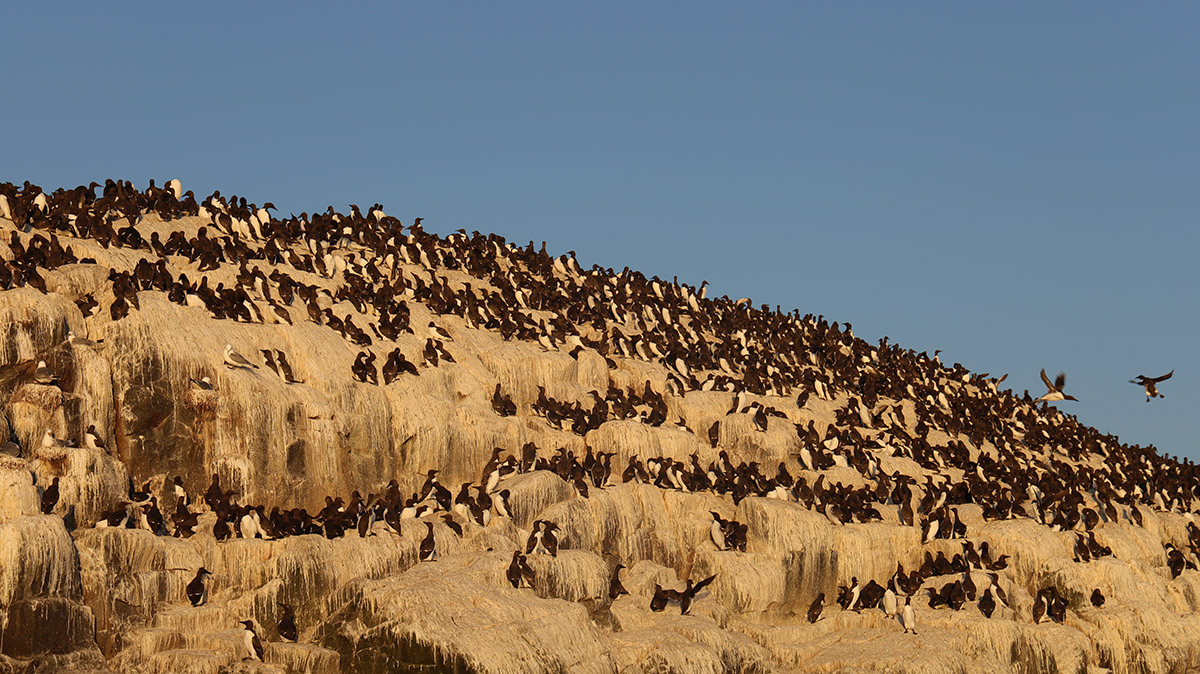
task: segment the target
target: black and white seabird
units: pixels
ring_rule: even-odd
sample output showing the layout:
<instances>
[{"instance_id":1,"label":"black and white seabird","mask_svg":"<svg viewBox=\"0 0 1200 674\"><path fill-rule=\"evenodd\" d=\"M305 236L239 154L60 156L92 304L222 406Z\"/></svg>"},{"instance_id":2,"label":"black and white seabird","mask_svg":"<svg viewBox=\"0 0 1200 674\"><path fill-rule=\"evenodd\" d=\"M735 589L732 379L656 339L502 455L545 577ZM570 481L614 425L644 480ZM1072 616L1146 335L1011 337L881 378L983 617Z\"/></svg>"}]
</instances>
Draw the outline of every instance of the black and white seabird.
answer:
<instances>
[{"instance_id":1,"label":"black and white seabird","mask_svg":"<svg viewBox=\"0 0 1200 674\"><path fill-rule=\"evenodd\" d=\"M822 592L816 598L810 606L807 613L807 618L810 623L815 623L820 617L823 607L823 603L826 595Z\"/></svg>"},{"instance_id":2,"label":"black and white seabird","mask_svg":"<svg viewBox=\"0 0 1200 674\"><path fill-rule=\"evenodd\" d=\"M173 489L176 500L176 509L181 505L187 507L190 503L190 498L187 494L186 490L183 485L181 476L175 476L173 482Z\"/></svg>"},{"instance_id":3,"label":"black and white seabird","mask_svg":"<svg viewBox=\"0 0 1200 674\"><path fill-rule=\"evenodd\" d=\"M532 589L535 576L533 570L529 567L526 556L518 548L514 553L510 564L506 572L506 576L508 580L513 587L519 589L523 585Z\"/></svg>"},{"instance_id":4,"label":"black and white seabird","mask_svg":"<svg viewBox=\"0 0 1200 674\"><path fill-rule=\"evenodd\" d=\"M451 335L443 328L437 325L431 320L428 325L428 333L430 338L437 340L450 341L454 341Z\"/></svg>"},{"instance_id":5,"label":"black and white seabird","mask_svg":"<svg viewBox=\"0 0 1200 674\"><path fill-rule=\"evenodd\" d=\"M915 612L911 605L911 596L908 596L900 616L900 621L905 633L912 632L915 636Z\"/></svg>"},{"instance_id":6,"label":"black and white seabird","mask_svg":"<svg viewBox=\"0 0 1200 674\"><path fill-rule=\"evenodd\" d=\"M298 638L298 633L295 621L294 612L291 606L284 604L279 604L283 613L277 625L277 631L281 639L292 642L296 642Z\"/></svg>"},{"instance_id":7,"label":"black and white seabird","mask_svg":"<svg viewBox=\"0 0 1200 674\"><path fill-rule=\"evenodd\" d=\"M88 427L84 434L84 445L89 449L101 451L107 451L103 441L99 436L94 424Z\"/></svg>"},{"instance_id":8,"label":"black and white seabird","mask_svg":"<svg viewBox=\"0 0 1200 674\"><path fill-rule=\"evenodd\" d=\"M1078 401L1075 397L1064 394L1062 390L1065 384L1065 373L1059 373L1053 383L1050 381L1043 368L1040 373L1041 378L1048 390L1046 394L1036 399L1036 402L1048 402L1068 400L1071 401Z\"/></svg>"},{"instance_id":9,"label":"black and white seabird","mask_svg":"<svg viewBox=\"0 0 1200 674\"><path fill-rule=\"evenodd\" d=\"M978 607L983 615L989 619L997 606L990 587L985 590L985 591L978 603Z\"/></svg>"},{"instance_id":10,"label":"black and white seabird","mask_svg":"<svg viewBox=\"0 0 1200 674\"><path fill-rule=\"evenodd\" d=\"M263 661L264 650L262 643L254 628L254 624L252 620L247 620L240 623L244 626L243 635L243 642L246 648L247 652L245 659L249 659Z\"/></svg>"},{"instance_id":11,"label":"black and white seabird","mask_svg":"<svg viewBox=\"0 0 1200 674\"><path fill-rule=\"evenodd\" d=\"M243 356L235 351L232 344L228 343L225 346L224 363L231 368L249 368L258 369L258 366L250 362Z\"/></svg>"},{"instance_id":12,"label":"black and white seabird","mask_svg":"<svg viewBox=\"0 0 1200 674\"><path fill-rule=\"evenodd\" d=\"M202 566L197 572L195 577L186 587L186 593L189 600L193 606L201 606L207 602L208 598L208 590L205 584L205 579L213 574Z\"/></svg>"},{"instance_id":13,"label":"black and white seabird","mask_svg":"<svg viewBox=\"0 0 1200 674\"><path fill-rule=\"evenodd\" d=\"M1171 378L1173 375L1173 371L1161 376L1151 378L1144 375L1138 375L1136 379L1129 381L1133 383L1143 386L1147 397L1147 402L1156 397L1161 398L1165 397L1157 391L1157 384Z\"/></svg>"},{"instance_id":14,"label":"black and white seabird","mask_svg":"<svg viewBox=\"0 0 1200 674\"><path fill-rule=\"evenodd\" d=\"M722 519L719 514L714 511L709 511L713 519L710 528L710 538L717 547L717 549L723 551L728 548L725 535L725 530L728 524L726 520Z\"/></svg>"},{"instance_id":15,"label":"black and white seabird","mask_svg":"<svg viewBox=\"0 0 1200 674\"><path fill-rule=\"evenodd\" d=\"M427 534L420 543L419 552L419 557L420 561L436 561L437 555L435 547L434 526L432 522L426 522L427 530Z\"/></svg>"},{"instance_id":16,"label":"black and white seabird","mask_svg":"<svg viewBox=\"0 0 1200 674\"><path fill-rule=\"evenodd\" d=\"M897 597L893 589L894 580L889 582L882 600L882 607L886 616L890 618L896 616L898 611L898 604Z\"/></svg>"}]
</instances>

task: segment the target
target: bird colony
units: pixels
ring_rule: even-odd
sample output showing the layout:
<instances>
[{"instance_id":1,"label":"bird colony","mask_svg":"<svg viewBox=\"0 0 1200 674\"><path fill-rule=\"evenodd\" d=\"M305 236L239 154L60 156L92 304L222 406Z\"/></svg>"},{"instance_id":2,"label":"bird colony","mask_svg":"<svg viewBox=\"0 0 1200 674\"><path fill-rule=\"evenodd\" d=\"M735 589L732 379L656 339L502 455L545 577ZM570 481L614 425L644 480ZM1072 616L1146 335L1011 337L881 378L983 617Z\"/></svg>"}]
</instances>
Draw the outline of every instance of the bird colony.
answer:
<instances>
[{"instance_id":1,"label":"bird colony","mask_svg":"<svg viewBox=\"0 0 1200 674\"><path fill-rule=\"evenodd\" d=\"M218 192L199 200L176 180L142 189L113 180L49 193L32 184L0 184L0 485L0 672L493 672L1179 672L1200 670L1197 466L1088 428L1049 403L1074 404L1061 374L1039 399L1000 388L1002 380L884 341L867 344L846 324L707 294L708 288L597 267L476 232L438 236L373 208L288 215ZM1167 378L1141 376L1149 401Z\"/></svg>"}]
</instances>

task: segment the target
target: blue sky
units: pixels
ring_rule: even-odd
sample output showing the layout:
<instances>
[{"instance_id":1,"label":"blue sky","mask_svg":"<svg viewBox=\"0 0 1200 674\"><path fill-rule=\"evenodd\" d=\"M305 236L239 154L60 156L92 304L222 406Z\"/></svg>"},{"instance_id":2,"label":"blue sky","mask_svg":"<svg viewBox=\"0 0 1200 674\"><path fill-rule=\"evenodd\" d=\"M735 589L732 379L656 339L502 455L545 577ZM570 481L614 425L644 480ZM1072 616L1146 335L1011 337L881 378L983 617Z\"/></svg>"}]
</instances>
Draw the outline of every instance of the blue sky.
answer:
<instances>
[{"instance_id":1,"label":"blue sky","mask_svg":"<svg viewBox=\"0 0 1200 674\"><path fill-rule=\"evenodd\" d=\"M1068 372L1067 390L1081 401L1062 405L1087 423L1172 454L1200 459L1196 342L1200 329L1197 162L1200 157L1200 4L1040 3L607 3L386 3L358 5L231 3L137 5L23 3L5 10L2 180L31 180L49 189L117 177L144 182L178 177L201 196L217 189L295 212L382 202L389 213L442 233L462 228L547 243L552 252L576 250L581 261L711 285L713 291L851 322L859 336L933 352L980 372L1011 373L1007 384L1039 394L1038 369ZM1128 378L1177 371L1151 405Z\"/></svg>"}]
</instances>

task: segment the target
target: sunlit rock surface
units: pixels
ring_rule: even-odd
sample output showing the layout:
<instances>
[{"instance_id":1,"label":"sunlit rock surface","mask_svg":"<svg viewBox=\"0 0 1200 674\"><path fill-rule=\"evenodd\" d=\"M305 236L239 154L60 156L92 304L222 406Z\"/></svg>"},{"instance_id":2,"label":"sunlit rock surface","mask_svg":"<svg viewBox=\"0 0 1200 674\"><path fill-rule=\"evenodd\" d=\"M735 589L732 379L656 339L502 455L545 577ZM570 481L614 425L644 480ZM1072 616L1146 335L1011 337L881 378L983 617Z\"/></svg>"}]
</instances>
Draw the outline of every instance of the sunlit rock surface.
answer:
<instances>
[{"instance_id":1,"label":"sunlit rock surface","mask_svg":"<svg viewBox=\"0 0 1200 674\"><path fill-rule=\"evenodd\" d=\"M1189 568L1172 578L1163 544L1188 550L1191 507L1139 507L1140 527L1127 506L1094 527L1095 538L1114 554L1087 562L1073 561L1077 535L1031 519L987 520L975 504L957 506L969 539L1010 557L996 579L1009 600L986 619L977 606L928 608L928 592L965 575L928 578L914 598L916 635L876 608L850 612L835 605L839 587L872 581L886 586L900 564L911 573L928 554L961 552L964 539L923 541L922 528L902 524L900 503L874 503L882 520L844 525L794 500L679 490L620 480L630 458L664 457L708 467L724 449L734 465L755 460L769 476L781 462L811 485L874 486L878 478L847 463L810 471L797 460L809 443L797 430L813 422L821 433L853 402L845 389L812 396L800 408L794 394L745 396L780 411L761 431L746 413L727 414L734 396L723 390L667 394L668 370L658 361L584 350L546 349L534 341L510 340L409 298L413 332L362 347L308 320L302 302L289 307L294 323L215 320L203 306L180 306L155 290L139 292L140 307L116 322L109 315L108 269L129 270L151 250L109 247L58 232L77 257L96 260L43 272L48 294L27 286L0 292L0 429L21 448L21 457L0 455L0 672L494 672L1180 672L1200 670L1200 572ZM494 447L517 457L529 442L547 459L556 451L612 453L610 483L583 496L547 469L505 476L496 489L509 491L511 518L495 516L485 528L460 516L461 538L436 514L402 522L400 534L378 521L364 538L352 530L334 541L312 534L275 540L216 540L201 497L215 472L241 503L320 511L327 496L378 493L393 479L405 496L418 490L430 468L455 495L462 482L478 482ZM554 427L530 408L540 395L587 406L611 387L640 390L648 383L667 400L667 424L613 418L582 435ZM177 539L143 530L94 526L135 488L148 484L164 515L172 512L177 475L202 514L194 537ZM914 476L914 501L923 497L931 476L962 477L963 470L929 468L892 449L880 419L854 421L881 471ZM559 555L529 555L533 586L513 589L505 575L514 550L523 549L537 519L558 523ZM396 346L421 370L385 386L357 381L350 372L357 353L369 349L383 359ZM684 616L675 602L661 613L649 609L655 589L716 576ZM748 525L746 551L718 550L710 536L712 512ZM1064 623L1032 621L1035 594L1051 585L1070 601ZM137 226L142 235L194 234L208 219L193 217L167 222L150 212ZM167 259L171 272L230 286L236 282L236 264L205 272L177 254ZM456 362L420 365L430 320L454 335L445 346ZM184 589L201 565L211 571L208 605L191 607ZM1076 466L1099 460L1043 444L1027 456ZM265 663L246 660L242 620L254 620L265 647ZM288 383L264 364L260 349L285 351L299 383ZM319 303L365 328L373 314L321 294ZM283 643L276 631L283 603L295 608L299 643ZM334 291L346 273L321 275L286 267L294 279ZM974 457L1002 450L936 429L929 442L961 442ZM901 410L911 431L918 417L913 400L883 399L875 410ZM516 416L499 417L490 404L496 384L516 403ZM418 560L426 522L434 522L437 561ZM226 342L260 366L231 370L222 361ZM59 377L56 385L35 384L28 375L42 359ZM41 494L58 476L61 496L50 514L41 514ZM488 282L441 266L434 276L480 288ZM627 594L611 600L608 583L618 562ZM820 620L810 624L806 614L818 592L827 597ZM102 309L86 319L75 303L91 294ZM107 448L82 447L88 426L94 425ZM395 265L410 276L431 274L419 263ZM987 570L969 572L980 591L991 582ZM206 375L215 390L202 392L190 382ZM946 386L968 396L980 388L953 382ZM18 229L0 218L4 243ZM68 330L100 344L71 344ZM1097 588L1107 600L1099 609L1088 600ZM42 446L47 429L64 445ZM351 243L338 256L363 253ZM707 433L719 421L715 448Z\"/></svg>"}]
</instances>

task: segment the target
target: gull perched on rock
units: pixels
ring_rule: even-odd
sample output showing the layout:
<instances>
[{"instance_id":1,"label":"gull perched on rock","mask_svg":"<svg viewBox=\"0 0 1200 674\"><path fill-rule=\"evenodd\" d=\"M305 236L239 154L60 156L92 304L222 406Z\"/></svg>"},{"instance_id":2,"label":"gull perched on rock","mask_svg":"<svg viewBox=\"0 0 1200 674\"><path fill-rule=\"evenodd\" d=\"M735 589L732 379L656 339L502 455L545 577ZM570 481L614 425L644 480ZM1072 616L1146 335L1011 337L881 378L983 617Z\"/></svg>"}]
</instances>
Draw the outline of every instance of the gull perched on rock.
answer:
<instances>
[{"instance_id":1,"label":"gull perched on rock","mask_svg":"<svg viewBox=\"0 0 1200 674\"><path fill-rule=\"evenodd\" d=\"M1173 375L1173 371L1161 376L1152 378L1144 375L1138 375L1136 379L1129 381L1133 383L1143 386L1147 397L1147 402L1156 397L1161 398L1166 397L1158 392L1156 384L1171 378Z\"/></svg>"},{"instance_id":2,"label":"gull perched on rock","mask_svg":"<svg viewBox=\"0 0 1200 674\"><path fill-rule=\"evenodd\" d=\"M57 385L57 378L53 371L49 368L44 360L39 360L34 373L33 378L35 383L45 385Z\"/></svg>"},{"instance_id":3,"label":"gull perched on rock","mask_svg":"<svg viewBox=\"0 0 1200 674\"><path fill-rule=\"evenodd\" d=\"M68 341L71 345L84 347L97 346L103 343L103 340L91 340L86 338L80 337L73 331L68 331Z\"/></svg>"},{"instance_id":4,"label":"gull perched on rock","mask_svg":"<svg viewBox=\"0 0 1200 674\"><path fill-rule=\"evenodd\" d=\"M1078 400L1074 397L1063 393L1062 389L1065 384L1065 373L1059 373L1053 383L1049 380L1043 368L1040 373L1041 378L1048 390L1046 394L1036 399L1036 401L1041 402L1061 401L1065 400L1074 401Z\"/></svg>"},{"instance_id":5,"label":"gull perched on rock","mask_svg":"<svg viewBox=\"0 0 1200 674\"><path fill-rule=\"evenodd\" d=\"M59 448L68 446L66 443L56 438L52 429L46 429L41 443L43 448Z\"/></svg>"},{"instance_id":6,"label":"gull perched on rock","mask_svg":"<svg viewBox=\"0 0 1200 674\"><path fill-rule=\"evenodd\" d=\"M241 367L258 369L258 366L250 362L243 356L234 350L232 344L227 343L225 346L225 353L224 358L225 364L231 368Z\"/></svg>"}]
</instances>

